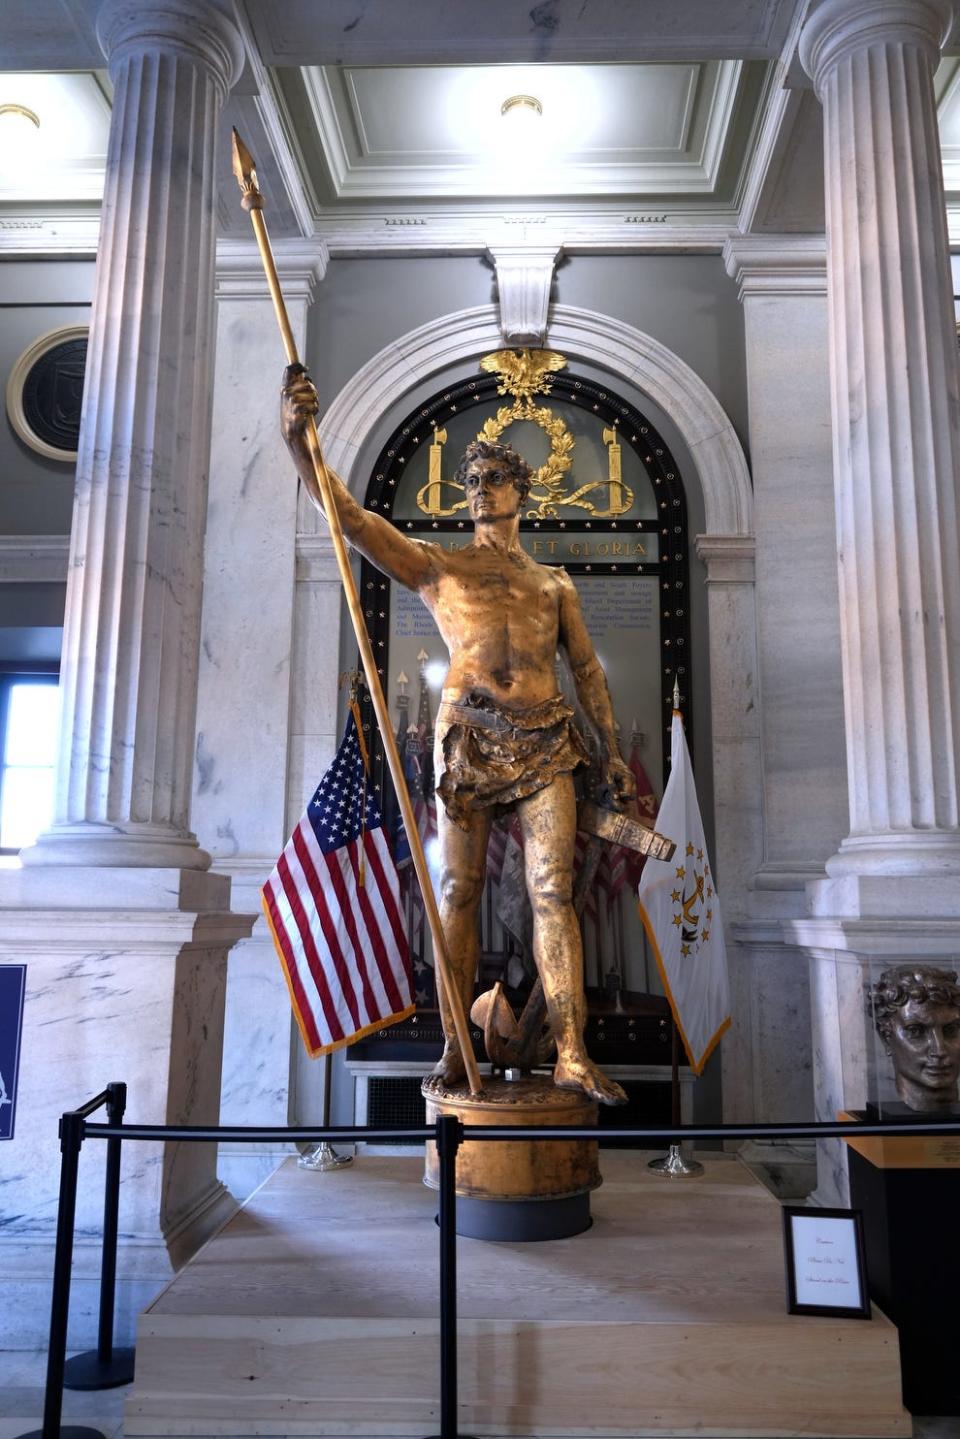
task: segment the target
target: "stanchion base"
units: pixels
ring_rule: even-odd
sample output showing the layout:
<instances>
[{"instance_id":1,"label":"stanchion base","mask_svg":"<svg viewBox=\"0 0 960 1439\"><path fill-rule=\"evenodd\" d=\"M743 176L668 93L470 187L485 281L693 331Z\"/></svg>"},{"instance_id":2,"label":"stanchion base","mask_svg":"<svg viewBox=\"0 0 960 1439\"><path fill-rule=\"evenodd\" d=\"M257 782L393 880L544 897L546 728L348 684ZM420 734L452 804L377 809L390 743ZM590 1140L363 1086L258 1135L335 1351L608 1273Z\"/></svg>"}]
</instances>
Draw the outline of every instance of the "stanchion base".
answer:
<instances>
[{"instance_id":1,"label":"stanchion base","mask_svg":"<svg viewBox=\"0 0 960 1439\"><path fill-rule=\"evenodd\" d=\"M59 1429L59 1439L108 1439L103 1431L87 1427L71 1425L62 1425ZM43 1429L29 1431L17 1437L17 1439L43 1439Z\"/></svg>"},{"instance_id":2,"label":"stanchion base","mask_svg":"<svg viewBox=\"0 0 960 1439\"><path fill-rule=\"evenodd\" d=\"M82 1353L67 1360L64 1369L64 1387L74 1390L91 1391L112 1388L131 1383L134 1377L135 1348L114 1348L111 1359L105 1362L100 1360L95 1350Z\"/></svg>"},{"instance_id":3,"label":"stanchion base","mask_svg":"<svg viewBox=\"0 0 960 1439\"><path fill-rule=\"evenodd\" d=\"M663 1158L649 1162L648 1168L652 1173L671 1178L689 1178L702 1176L704 1172L704 1166L696 1160L685 1160L678 1145L671 1145L668 1154Z\"/></svg>"},{"instance_id":4,"label":"stanchion base","mask_svg":"<svg viewBox=\"0 0 960 1439\"><path fill-rule=\"evenodd\" d=\"M313 1149L300 1155L297 1161L297 1167L301 1169L319 1172L326 1172L336 1170L350 1165L353 1161L352 1156L339 1155L325 1140Z\"/></svg>"}]
</instances>

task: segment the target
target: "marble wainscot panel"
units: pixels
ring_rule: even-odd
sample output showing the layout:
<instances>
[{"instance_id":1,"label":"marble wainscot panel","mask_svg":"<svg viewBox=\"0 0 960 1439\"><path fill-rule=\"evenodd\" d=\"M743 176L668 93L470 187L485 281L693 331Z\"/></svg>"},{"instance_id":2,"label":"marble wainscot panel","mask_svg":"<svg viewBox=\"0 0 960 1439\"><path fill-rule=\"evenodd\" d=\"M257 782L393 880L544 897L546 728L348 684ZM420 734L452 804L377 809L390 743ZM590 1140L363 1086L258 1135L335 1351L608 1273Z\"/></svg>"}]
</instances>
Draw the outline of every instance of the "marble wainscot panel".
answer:
<instances>
[{"instance_id":1,"label":"marble wainscot panel","mask_svg":"<svg viewBox=\"0 0 960 1439\"><path fill-rule=\"evenodd\" d=\"M749 1034L744 1034L755 1102L754 1119L761 1124L812 1121L815 1110L810 1011L810 987L807 955L800 947L784 944L779 923L753 921L732 926L741 959L743 984L737 1001L750 1007ZM813 1144L753 1140L740 1150L741 1157L780 1198L799 1198L809 1193L818 1181Z\"/></svg>"},{"instance_id":2,"label":"marble wainscot panel","mask_svg":"<svg viewBox=\"0 0 960 1439\"><path fill-rule=\"evenodd\" d=\"M225 909L201 914L179 910L6 912L0 938L0 963L27 963L27 988L16 1126L13 1140L3 1145L3 1182L0 1188L0 1347L40 1347L46 1339L60 1168L57 1129L59 1117L119 1079L128 1085L128 1122L216 1124L219 1118L226 956L231 945L250 928L248 920ZM121 1183L117 1342L131 1343L136 1313L232 1211L236 1204L217 1177L215 1145L130 1144L124 1148ZM79 1348L95 1343L102 1227L104 1142L88 1139L81 1154L76 1230L78 1247L69 1342Z\"/></svg>"}]
</instances>

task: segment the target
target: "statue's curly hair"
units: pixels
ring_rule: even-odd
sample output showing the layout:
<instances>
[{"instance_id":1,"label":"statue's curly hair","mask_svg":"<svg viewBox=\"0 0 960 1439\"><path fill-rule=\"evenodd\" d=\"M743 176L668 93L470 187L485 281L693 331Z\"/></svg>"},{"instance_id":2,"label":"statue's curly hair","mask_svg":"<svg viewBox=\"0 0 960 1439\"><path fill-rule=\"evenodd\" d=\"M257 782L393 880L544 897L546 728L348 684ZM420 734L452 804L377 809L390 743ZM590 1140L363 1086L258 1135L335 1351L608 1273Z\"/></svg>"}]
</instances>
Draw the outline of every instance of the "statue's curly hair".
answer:
<instances>
[{"instance_id":1,"label":"statue's curly hair","mask_svg":"<svg viewBox=\"0 0 960 1439\"><path fill-rule=\"evenodd\" d=\"M960 1010L960 986L956 972L923 965L904 965L885 970L867 992L866 1005L880 1036L885 1039L890 1035L894 1015L910 1001L947 1004Z\"/></svg>"},{"instance_id":2,"label":"statue's curly hair","mask_svg":"<svg viewBox=\"0 0 960 1439\"><path fill-rule=\"evenodd\" d=\"M525 502L531 488L533 471L530 465L508 444L477 439L468 444L459 463L454 478L456 483L463 485L467 468L473 462L479 459L496 459L503 465L519 492L521 505Z\"/></svg>"}]
</instances>

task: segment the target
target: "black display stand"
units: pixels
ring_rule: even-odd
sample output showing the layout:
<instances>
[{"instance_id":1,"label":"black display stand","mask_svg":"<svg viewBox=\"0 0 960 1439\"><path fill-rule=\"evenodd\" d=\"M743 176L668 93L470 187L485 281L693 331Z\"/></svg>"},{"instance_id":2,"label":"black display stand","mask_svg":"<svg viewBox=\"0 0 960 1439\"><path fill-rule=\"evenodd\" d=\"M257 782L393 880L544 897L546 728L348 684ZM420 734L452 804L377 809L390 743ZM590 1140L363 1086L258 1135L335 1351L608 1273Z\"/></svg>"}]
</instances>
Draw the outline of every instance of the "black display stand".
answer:
<instances>
[{"instance_id":1,"label":"black display stand","mask_svg":"<svg viewBox=\"0 0 960 1439\"><path fill-rule=\"evenodd\" d=\"M960 1167L890 1167L879 1152L875 1163L851 1145L848 1149L852 1207L862 1210L869 1290L871 1297L898 1328L904 1405L911 1413L931 1416L960 1414L960 1366L957 1362L958 1306L960 1302L960 1254L955 1237L960 1204ZM887 1139L883 1147L912 1142Z\"/></svg>"}]
</instances>

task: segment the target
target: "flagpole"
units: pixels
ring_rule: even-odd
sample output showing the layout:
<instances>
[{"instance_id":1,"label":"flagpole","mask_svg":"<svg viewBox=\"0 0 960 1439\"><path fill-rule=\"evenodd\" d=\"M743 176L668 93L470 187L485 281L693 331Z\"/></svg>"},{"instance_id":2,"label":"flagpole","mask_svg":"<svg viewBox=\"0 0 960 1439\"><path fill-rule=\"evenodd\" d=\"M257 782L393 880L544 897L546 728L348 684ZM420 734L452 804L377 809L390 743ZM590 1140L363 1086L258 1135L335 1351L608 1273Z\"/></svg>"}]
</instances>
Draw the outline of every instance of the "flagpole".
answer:
<instances>
[{"instance_id":1,"label":"flagpole","mask_svg":"<svg viewBox=\"0 0 960 1439\"><path fill-rule=\"evenodd\" d=\"M670 1178L683 1178L696 1177L704 1173L704 1167L698 1160L685 1158L679 1144L671 1143L666 1157L648 1162L648 1169L655 1174ZM675 1012L672 1016L671 1080L672 1123L675 1128L681 1125L681 1098L679 1068L679 1028ZM673 714L681 717L679 681L675 675L673 695Z\"/></svg>"},{"instance_id":2,"label":"flagpole","mask_svg":"<svg viewBox=\"0 0 960 1439\"><path fill-rule=\"evenodd\" d=\"M315 421L311 416L306 427L306 438L355 634L368 687L399 804L431 932L438 973L447 998L470 1089L473 1094L481 1092L481 1083L460 993L453 979L436 901L373 652L351 568L334 499L331 481L322 453ZM241 190L241 205L250 215L289 365L300 365L296 343L285 306L263 214L264 201L257 179L253 159L233 128L233 170Z\"/></svg>"}]
</instances>

